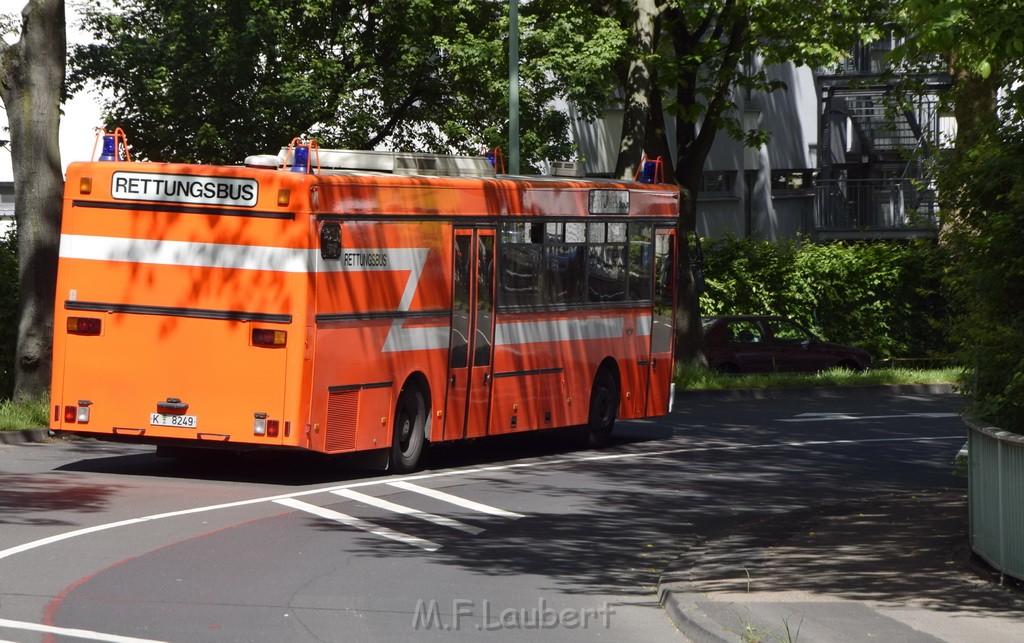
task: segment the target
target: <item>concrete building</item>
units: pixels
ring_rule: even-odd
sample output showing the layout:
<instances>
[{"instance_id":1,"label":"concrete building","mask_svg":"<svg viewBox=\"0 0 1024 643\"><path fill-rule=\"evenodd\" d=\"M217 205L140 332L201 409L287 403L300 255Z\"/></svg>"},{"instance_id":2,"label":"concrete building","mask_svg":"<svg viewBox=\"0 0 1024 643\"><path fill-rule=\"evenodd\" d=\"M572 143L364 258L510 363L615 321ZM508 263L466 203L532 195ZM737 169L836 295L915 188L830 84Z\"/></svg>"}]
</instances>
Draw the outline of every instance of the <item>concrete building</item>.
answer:
<instances>
[{"instance_id":1,"label":"concrete building","mask_svg":"<svg viewBox=\"0 0 1024 643\"><path fill-rule=\"evenodd\" d=\"M905 76L885 74L885 57L895 43L886 39L860 48L836 68L814 70L789 64L766 68L771 79L782 81L788 89L767 94L740 90L734 97L744 129L759 127L772 133L770 142L758 149L746 148L721 131L706 162L698 204L697 234L710 238L725 235L772 240L806 237L818 241L837 239L891 239L936 236L937 214L934 183L928 172L927 160L936 148L952 140L953 118L939 113L939 95L948 86L940 74L921 78L914 96L901 91L899 83ZM607 175L613 171L622 123L622 110L611 109L596 123L575 122L574 133L589 175Z\"/></svg>"}]
</instances>

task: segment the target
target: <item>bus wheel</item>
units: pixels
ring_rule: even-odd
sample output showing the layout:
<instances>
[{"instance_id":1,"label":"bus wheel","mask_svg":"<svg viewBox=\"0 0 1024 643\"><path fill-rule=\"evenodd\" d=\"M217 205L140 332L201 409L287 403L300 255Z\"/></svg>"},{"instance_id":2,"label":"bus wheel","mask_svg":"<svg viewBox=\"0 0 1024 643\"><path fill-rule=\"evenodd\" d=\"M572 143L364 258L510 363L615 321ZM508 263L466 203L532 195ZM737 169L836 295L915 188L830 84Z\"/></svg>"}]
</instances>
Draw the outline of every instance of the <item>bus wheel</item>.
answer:
<instances>
[{"instance_id":1,"label":"bus wheel","mask_svg":"<svg viewBox=\"0 0 1024 643\"><path fill-rule=\"evenodd\" d=\"M610 368L601 368L596 375L592 389L589 410L588 424L586 428L589 446L594 447L603 447L609 442L616 418L619 401L619 395L617 379Z\"/></svg>"},{"instance_id":2,"label":"bus wheel","mask_svg":"<svg viewBox=\"0 0 1024 643\"><path fill-rule=\"evenodd\" d=\"M416 385L408 385L401 390L396 407L390 459L391 470L401 473L405 473L415 470L419 464L425 445L426 406L423 394Z\"/></svg>"}]
</instances>

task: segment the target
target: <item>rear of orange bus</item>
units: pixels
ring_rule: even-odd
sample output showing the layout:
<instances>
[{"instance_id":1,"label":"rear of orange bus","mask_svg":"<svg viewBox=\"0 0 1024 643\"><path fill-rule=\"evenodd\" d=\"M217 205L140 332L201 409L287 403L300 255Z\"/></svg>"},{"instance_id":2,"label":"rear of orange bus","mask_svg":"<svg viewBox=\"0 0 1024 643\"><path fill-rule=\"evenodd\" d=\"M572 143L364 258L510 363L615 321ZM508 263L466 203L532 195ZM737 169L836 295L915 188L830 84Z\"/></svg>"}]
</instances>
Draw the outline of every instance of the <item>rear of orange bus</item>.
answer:
<instances>
[{"instance_id":1,"label":"rear of orange bus","mask_svg":"<svg viewBox=\"0 0 1024 643\"><path fill-rule=\"evenodd\" d=\"M57 287L50 425L53 430L107 439L184 446L227 446L235 448L306 445L302 388L308 385L309 282L313 255L308 200L308 175L248 168L121 162L73 163L67 171Z\"/></svg>"}]
</instances>

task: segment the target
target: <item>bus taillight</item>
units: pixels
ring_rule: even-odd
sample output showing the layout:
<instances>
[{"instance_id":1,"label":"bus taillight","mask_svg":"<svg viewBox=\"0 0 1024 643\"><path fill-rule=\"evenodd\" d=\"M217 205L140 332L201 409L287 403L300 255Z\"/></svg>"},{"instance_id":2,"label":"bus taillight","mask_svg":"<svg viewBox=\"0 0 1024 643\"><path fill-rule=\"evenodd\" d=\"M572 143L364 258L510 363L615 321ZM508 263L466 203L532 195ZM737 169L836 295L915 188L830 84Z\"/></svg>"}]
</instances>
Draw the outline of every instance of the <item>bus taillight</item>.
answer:
<instances>
[{"instance_id":1,"label":"bus taillight","mask_svg":"<svg viewBox=\"0 0 1024 643\"><path fill-rule=\"evenodd\" d=\"M268 413L256 412L254 415L254 435L274 438L278 437L279 433L280 421L275 419L268 419Z\"/></svg>"},{"instance_id":2,"label":"bus taillight","mask_svg":"<svg viewBox=\"0 0 1024 643\"><path fill-rule=\"evenodd\" d=\"M93 336L97 336L101 334L102 326L102 322L99 318L81 317L69 317L67 320L67 332L71 334Z\"/></svg>"},{"instance_id":3,"label":"bus taillight","mask_svg":"<svg viewBox=\"0 0 1024 643\"><path fill-rule=\"evenodd\" d=\"M252 346L275 347L282 347L286 345L287 337L287 331L281 330L255 328L252 331Z\"/></svg>"},{"instance_id":4,"label":"bus taillight","mask_svg":"<svg viewBox=\"0 0 1024 643\"><path fill-rule=\"evenodd\" d=\"M92 401L88 400L78 400L78 405L67 405L63 407L63 415L64 423L69 424L79 423L80 424L86 424L90 421ZM57 413L59 410L59 406L55 406L55 419L57 419Z\"/></svg>"}]
</instances>

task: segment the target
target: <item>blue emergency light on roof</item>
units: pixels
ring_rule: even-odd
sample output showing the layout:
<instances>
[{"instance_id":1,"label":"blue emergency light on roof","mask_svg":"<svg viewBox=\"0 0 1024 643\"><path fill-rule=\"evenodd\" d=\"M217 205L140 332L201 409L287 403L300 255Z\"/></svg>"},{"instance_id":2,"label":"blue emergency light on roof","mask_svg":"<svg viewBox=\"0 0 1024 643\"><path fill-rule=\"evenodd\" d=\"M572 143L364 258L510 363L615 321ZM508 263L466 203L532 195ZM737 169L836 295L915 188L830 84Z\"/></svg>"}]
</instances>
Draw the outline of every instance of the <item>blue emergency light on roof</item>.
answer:
<instances>
[{"instance_id":1,"label":"blue emergency light on roof","mask_svg":"<svg viewBox=\"0 0 1024 643\"><path fill-rule=\"evenodd\" d=\"M103 142L101 154L98 160L101 161L113 161L118 160L117 153L116 138L114 134L107 134L102 136L102 140Z\"/></svg>"},{"instance_id":2,"label":"blue emergency light on roof","mask_svg":"<svg viewBox=\"0 0 1024 643\"><path fill-rule=\"evenodd\" d=\"M639 182L648 184L659 183L664 183L664 167L662 158L649 159L645 154L637 168L634 180Z\"/></svg>"},{"instance_id":3,"label":"blue emergency light on roof","mask_svg":"<svg viewBox=\"0 0 1024 643\"><path fill-rule=\"evenodd\" d=\"M654 183L656 172L656 165L655 161L644 161L642 172L640 179L640 183Z\"/></svg>"},{"instance_id":4,"label":"blue emergency light on roof","mask_svg":"<svg viewBox=\"0 0 1024 643\"><path fill-rule=\"evenodd\" d=\"M296 145L294 149L294 156L291 171L307 173L309 165L309 145Z\"/></svg>"},{"instance_id":5,"label":"blue emergency light on roof","mask_svg":"<svg viewBox=\"0 0 1024 643\"><path fill-rule=\"evenodd\" d=\"M111 133L104 128L98 128L96 135L96 140L94 144L92 158L96 158L99 161L131 161L131 156L126 136L121 128L115 128ZM96 157L96 150L102 140L102 144L100 156Z\"/></svg>"}]
</instances>

